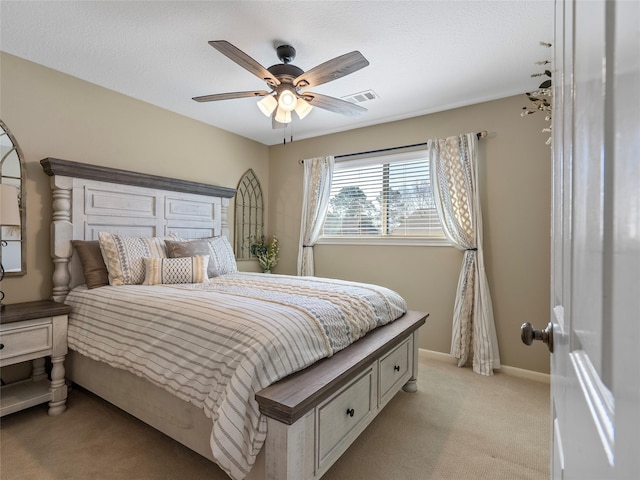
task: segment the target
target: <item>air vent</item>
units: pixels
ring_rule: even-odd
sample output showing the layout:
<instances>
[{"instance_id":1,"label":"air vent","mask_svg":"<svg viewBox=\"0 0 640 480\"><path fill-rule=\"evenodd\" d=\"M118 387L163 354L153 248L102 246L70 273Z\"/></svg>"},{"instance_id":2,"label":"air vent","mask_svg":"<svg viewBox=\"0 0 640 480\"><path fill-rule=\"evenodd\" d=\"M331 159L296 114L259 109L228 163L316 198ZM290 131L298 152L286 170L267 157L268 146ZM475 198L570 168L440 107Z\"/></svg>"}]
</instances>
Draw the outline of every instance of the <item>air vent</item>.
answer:
<instances>
[{"instance_id":1,"label":"air vent","mask_svg":"<svg viewBox=\"0 0 640 480\"><path fill-rule=\"evenodd\" d=\"M373 90L368 90L361 92L341 97L342 99L355 104L366 102L380 98Z\"/></svg>"}]
</instances>

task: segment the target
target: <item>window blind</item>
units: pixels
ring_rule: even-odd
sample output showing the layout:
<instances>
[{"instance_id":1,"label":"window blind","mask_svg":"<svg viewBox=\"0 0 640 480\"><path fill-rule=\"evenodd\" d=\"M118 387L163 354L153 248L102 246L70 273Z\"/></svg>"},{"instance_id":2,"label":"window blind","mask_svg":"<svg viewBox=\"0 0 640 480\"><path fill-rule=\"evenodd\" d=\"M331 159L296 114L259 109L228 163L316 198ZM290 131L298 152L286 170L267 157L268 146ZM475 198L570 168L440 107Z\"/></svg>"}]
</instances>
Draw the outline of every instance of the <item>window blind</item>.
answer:
<instances>
[{"instance_id":1,"label":"window blind","mask_svg":"<svg viewBox=\"0 0 640 480\"><path fill-rule=\"evenodd\" d=\"M440 239L445 237L436 209L433 194L429 161L424 150L335 162L329 207L323 230L323 237L385 237L392 238L415 237Z\"/></svg>"}]
</instances>

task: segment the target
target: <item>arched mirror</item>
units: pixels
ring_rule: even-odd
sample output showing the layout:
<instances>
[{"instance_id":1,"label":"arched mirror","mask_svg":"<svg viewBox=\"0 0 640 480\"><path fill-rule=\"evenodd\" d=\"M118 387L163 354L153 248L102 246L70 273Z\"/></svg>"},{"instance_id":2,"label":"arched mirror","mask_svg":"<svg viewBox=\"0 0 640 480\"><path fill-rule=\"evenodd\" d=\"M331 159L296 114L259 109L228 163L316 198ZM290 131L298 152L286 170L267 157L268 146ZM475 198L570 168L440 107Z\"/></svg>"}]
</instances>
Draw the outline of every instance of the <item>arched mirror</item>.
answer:
<instances>
[{"instance_id":1,"label":"arched mirror","mask_svg":"<svg viewBox=\"0 0 640 480\"><path fill-rule=\"evenodd\" d=\"M11 225L0 225L0 262L4 269L5 276L17 276L26 274L26 239L25 232L26 228L25 175L25 170L22 151L14 137L5 124L0 119L0 184L14 186L18 201L19 225L15 225L15 221L11 221Z\"/></svg>"}]
</instances>

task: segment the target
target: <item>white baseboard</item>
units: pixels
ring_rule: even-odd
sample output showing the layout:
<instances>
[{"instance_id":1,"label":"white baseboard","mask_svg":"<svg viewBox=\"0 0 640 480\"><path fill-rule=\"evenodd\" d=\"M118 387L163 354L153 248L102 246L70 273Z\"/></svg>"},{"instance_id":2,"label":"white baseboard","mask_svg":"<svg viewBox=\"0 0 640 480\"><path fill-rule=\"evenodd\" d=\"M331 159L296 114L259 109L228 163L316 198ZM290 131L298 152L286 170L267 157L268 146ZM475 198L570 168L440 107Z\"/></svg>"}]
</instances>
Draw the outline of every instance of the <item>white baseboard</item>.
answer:
<instances>
[{"instance_id":1,"label":"white baseboard","mask_svg":"<svg viewBox=\"0 0 640 480\"><path fill-rule=\"evenodd\" d=\"M499 371L507 375L537 381L543 383L550 384L550 375L544 373L503 365L502 365ZM420 348L418 353L421 357L449 363L455 365L457 364L456 359L449 354Z\"/></svg>"}]
</instances>

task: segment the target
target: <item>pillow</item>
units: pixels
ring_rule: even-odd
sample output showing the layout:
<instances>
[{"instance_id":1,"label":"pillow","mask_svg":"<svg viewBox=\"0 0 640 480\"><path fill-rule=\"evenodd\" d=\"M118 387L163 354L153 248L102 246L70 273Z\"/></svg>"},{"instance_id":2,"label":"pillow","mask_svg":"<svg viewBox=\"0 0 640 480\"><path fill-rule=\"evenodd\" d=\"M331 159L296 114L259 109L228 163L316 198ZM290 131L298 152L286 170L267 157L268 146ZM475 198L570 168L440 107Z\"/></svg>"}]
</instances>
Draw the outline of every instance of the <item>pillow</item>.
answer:
<instances>
[{"instance_id":1,"label":"pillow","mask_svg":"<svg viewBox=\"0 0 640 480\"><path fill-rule=\"evenodd\" d=\"M100 247L104 261L107 267L110 285L123 285L142 284L145 277L144 257L166 258L166 247L163 239L158 237L141 238L137 237L128 237L99 231L99 239Z\"/></svg>"},{"instance_id":2,"label":"pillow","mask_svg":"<svg viewBox=\"0 0 640 480\"><path fill-rule=\"evenodd\" d=\"M100 245L98 240L85 241L81 240L72 240L72 243L75 248L81 263L87 288L91 289L109 285L108 271L102 256Z\"/></svg>"},{"instance_id":3,"label":"pillow","mask_svg":"<svg viewBox=\"0 0 640 480\"><path fill-rule=\"evenodd\" d=\"M145 265L145 274L144 285L169 284L196 283L202 283L207 281L207 266L209 262L209 255L197 255L199 256L188 257L170 258L144 257L143 261Z\"/></svg>"},{"instance_id":4,"label":"pillow","mask_svg":"<svg viewBox=\"0 0 640 480\"><path fill-rule=\"evenodd\" d=\"M238 271L234 252L232 247L227 238L222 236L209 239L209 242L211 250L211 262L213 262L213 269L216 276L232 273L236 273Z\"/></svg>"},{"instance_id":5,"label":"pillow","mask_svg":"<svg viewBox=\"0 0 640 480\"><path fill-rule=\"evenodd\" d=\"M230 273L234 273L238 271L234 253L232 247L226 237L210 237L210 238L190 240L191 241L176 241L166 240L167 250L167 256L172 258L199 255L209 255L210 257L208 268L208 274L209 278Z\"/></svg>"},{"instance_id":6,"label":"pillow","mask_svg":"<svg viewBox=\"0 0 640 480\"><path fill-rule=\"evenodd\" d=\"M211 258L211 249L207 239L198 239L200 240L180 241L165 240L165 243L167 251L167 257L171 258L190 257L198 255L207 255ZM213 277L215 272L211 260L209 260L208 267L208 276Z\"/></svg>"}]
</instances>

